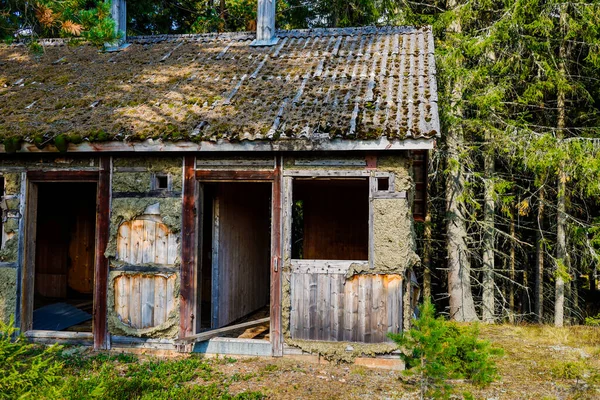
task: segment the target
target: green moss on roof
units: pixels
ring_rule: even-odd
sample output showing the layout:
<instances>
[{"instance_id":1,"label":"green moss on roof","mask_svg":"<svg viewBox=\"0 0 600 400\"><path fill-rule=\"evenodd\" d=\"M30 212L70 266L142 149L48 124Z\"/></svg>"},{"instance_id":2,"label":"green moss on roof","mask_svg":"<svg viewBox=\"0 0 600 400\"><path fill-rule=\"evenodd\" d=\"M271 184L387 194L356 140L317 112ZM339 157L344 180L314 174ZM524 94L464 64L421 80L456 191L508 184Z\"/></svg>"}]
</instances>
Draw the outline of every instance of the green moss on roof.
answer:
<instances>
[{"instance_id":1,"label":"green moss on roof","mask_svg":"<svg viewBox=\"0 0 600 400\"><path fill-rule=\"evenodd\" d=\"M35 56L22 46L0 46L0 63L2 70L0 81L0 138L7 151L16 151L23 141L42 147L51 143L64 150L69 143L159 139L170 141L188 140L197 141L224 139L238 141L321 136L330 138L367 139L405 137L405 131L416 138L437 135L439 130L437 107L430 107L434 94L429 92L436 73L428 63L428 57L433 51L430 29L425 28L372 28L360 30L325 30L312 32L284 33L279 46L263 48L250 47L248 37L233 34L229 39L189 38L180 46L181 37L152 43L152 38L142 38L120 53L102 53L94 46L47 46L42 56ZM412 126L407 126L406 111L396 113L399 104L406 104L409 95L418 97L426 106L413 106ZM399 79L400 65L424 68ZM406 41L415 41L421 52L408 55ZM418 73L425 75L425 87L419 87ZM373 100L364 101L367 92L375 94ZM334 44L340 35L342 39L338 48Z\"/></svg>"}]
</instances>

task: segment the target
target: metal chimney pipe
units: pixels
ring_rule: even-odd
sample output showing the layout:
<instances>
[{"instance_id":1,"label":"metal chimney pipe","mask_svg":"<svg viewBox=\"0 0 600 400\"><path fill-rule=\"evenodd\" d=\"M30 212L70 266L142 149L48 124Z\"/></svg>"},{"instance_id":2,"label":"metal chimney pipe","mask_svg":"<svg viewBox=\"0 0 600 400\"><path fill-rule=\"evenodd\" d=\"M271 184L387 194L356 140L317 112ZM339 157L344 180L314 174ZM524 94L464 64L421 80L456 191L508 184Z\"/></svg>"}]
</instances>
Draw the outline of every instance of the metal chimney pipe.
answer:
<instances>
[{"instance_id":1,"label":"metal chimney pipe","mask_svg":"<svg viewBox=\"0 0 600 400\"><path fill-rule=\"evenodd\" d=\"M271 46L277 43L279 39L274 35L276 34L275 25L275 17L276 5L275 0L258 0L257 17L257 26L256 39L250 44L253 46Z\"/></svg>"},{"instance_id":2,"label":"metal chimney pipe","mask_svg":"<svg viewBox=\"0 0 600 400\"><path fill-rule=\"evenodd\" d=\"M120 35L120 39L112 43L105 43L105 51L117 51L129 46L126 42L126 26L127 22L126 9L126 0L111 0L111 16L115 23L115 34Z\"/></svg>"}]
</instances>

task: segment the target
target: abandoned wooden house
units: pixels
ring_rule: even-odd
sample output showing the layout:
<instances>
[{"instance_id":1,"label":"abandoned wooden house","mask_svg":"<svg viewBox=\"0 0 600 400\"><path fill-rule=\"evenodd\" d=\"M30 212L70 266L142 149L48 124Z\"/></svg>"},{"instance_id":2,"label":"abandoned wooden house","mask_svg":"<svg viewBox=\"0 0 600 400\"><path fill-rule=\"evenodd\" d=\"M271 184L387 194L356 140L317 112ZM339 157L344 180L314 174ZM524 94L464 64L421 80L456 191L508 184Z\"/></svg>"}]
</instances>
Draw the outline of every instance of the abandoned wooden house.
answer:
<instances>
[{"instance_id":1,"label":"abandoned wooden house","mask_svg":"<svg viewBox=\"0 0 600 400\"><path fill-rule=\"evenodd\" d=\"M311 351L315 343L349 346L369 354L391 351L387 332L400 332L410 316L412 290L410 270L418 263L413 220L424 217L427 154L439 132L433 41L430 28L367 28L276 31L267 29L266 46L254 46L255 33L132 37L116 51L105 52L89 45L69 45L64 39L46 40L42 56L18 44L0 46L0 191L1 195L0 320L13 318L27 336L39 342L87 343L97 349L134 347L204 352L279 356Z\"/></svg>"}]
</instances>

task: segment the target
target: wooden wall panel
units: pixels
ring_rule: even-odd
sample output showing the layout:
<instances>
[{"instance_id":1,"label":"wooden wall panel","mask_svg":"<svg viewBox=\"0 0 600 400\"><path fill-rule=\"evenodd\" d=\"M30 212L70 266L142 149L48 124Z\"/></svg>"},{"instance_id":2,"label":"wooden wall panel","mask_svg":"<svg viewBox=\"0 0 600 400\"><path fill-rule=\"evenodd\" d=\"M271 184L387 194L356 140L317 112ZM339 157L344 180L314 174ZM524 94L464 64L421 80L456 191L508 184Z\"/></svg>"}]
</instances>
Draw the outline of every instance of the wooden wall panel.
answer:
<instances>
[{"instance_id":1,"label":"wooden wall panel","mask_svg":"<svg viewBox=\"0 0 600 400\"><path fill-rule=\"evenodd\" d=\"M330 273L317 269L310 271L293 271L291 277L291 303L290 330L292 338L299 339L334 341L352 341L374 343L389 341L387 333L397 333L401 331L402 295L401 275L357 275L347 280L344 273Z\"/></svg>"},{"instance_id":2,"label":"wooden wall panel","mask_svg":"<svg viewBox=\"0 0 600 400\"><path fill-rule=\"evenodd\" d=\"M160 217L145 216L144 217L129 221L124 222L120 225L117 242L117 258L122 261L132 265L147 264L174 265L177 255L177 237L169 231L168 227L160 221Z\"/></svg>"},{"instance_id":3,"label":"wooden wall panel","mask_svg":"<svg viewBox=\"0 0 600 400\"><path fill-rule=\"evenodd\" d=\"M114 279L114 287L115 309L122 322L136 329L148 328L160 325L166 321L169 315L174 308L174 287L176 278L175 274L168 277L164 275L132 275L124 274Z\"/></svg>"}]
</instances>

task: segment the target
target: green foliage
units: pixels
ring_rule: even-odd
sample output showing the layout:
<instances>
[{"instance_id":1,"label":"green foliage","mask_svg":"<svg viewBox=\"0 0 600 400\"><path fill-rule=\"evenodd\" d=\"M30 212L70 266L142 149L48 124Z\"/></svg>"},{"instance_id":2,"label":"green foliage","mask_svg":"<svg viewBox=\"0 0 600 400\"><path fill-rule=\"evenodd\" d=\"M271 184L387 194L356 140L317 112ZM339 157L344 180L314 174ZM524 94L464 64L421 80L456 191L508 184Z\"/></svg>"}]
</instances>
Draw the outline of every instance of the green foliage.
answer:
<instances>
[{"instance_id":1,"label":"green foliage","mask_svg":"<svg viewBox=\"0 0 600 400\"><path fill-rule=\"evenodd\" d=\"M501 354L501 350L492 348L489 342L478 339L478 329L476 325L466 327L447 322L443 317L435 317L435 311L434 307L429 299L425 299L421 309L421 317L413 322L413 326L407 333L389 335L397 343L402 352L401 357L406 362L407 373L416 377L419 382L422 396L427 395L446 398L451 394L451 387L446 381L451 378L465 378L471 380L474 384L484 386L497 379L497 371L493 358Z\"/></svg>"},{"instance_id":2,"label":"green foliage","mask_svg":"<svg viewBox=\"0 0 600 400\"><path fill-rule=\"evenodd\" d=\"M551 370L551 374L553 378L558 379L580 379L584 376L588 369L587 365L581 361L566 361L562 362L559 362L552 366Z\"/></svg>"},{"instance_id":3,"label":"green foliage","mask_svg":"<svg viewBox=\"0 0 600 400\"><path fill-rule=\"evenodd\" d=\"M585 318L585 325L597 327L600 327L600 314L598 314L598 315Z\"/></svg>"},{"instance_id":4,"label":"green foliage","mask_svg":"<svg viewBox=\"0 0 600 400\"><path fill-rule=\"evenodd\" d=\"M75 347L62 349L58 346L47 347L30 344L21 336L15 336L16 330L12 321L7 325L0 321L0 399L98 399L117 400L140 399L147 400L190 399L220 399L224 400L243 399L261 399L265 397L260 392L247 392L232 396L228 390L230 384L220 372L214 370L210 362L198 357L173 360L161 360L155 359L141 360L136 356L128 354L118 354L96 353L91 356L83 349ZM223 362L230 363L235 359L225 358Z\"/></svg>"},{"instance_id":5,"label":"green foliage","mask_svg":"<svg viewBox=\"0 0 600 400\"><path fill-rule=\"evenodd\" d=\"M60 350L60 346L41 347L28 343L23 336L17 336L17 330L14 326L13 318L6 324L0 320L0 399L35 399L46 398L51 399L60 398L63 386L61 370L63 364L58 361L57 355Z\"/></svg>"}]
</instances>

